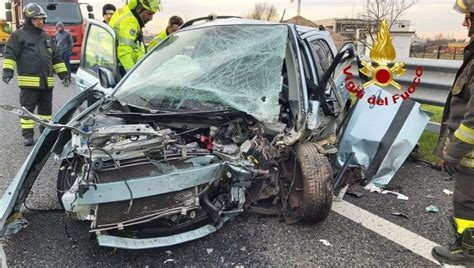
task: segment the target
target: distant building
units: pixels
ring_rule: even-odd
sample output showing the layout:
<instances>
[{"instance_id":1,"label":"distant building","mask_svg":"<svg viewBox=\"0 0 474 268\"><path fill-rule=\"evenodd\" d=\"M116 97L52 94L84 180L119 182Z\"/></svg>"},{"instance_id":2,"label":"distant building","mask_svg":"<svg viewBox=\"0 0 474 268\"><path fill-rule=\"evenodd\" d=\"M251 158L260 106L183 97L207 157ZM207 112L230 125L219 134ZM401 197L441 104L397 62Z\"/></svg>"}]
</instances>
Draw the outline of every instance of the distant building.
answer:
<instances>
[{"instance_id":1,"label":"distant building","mask_svg":"<svg viewBox=\"0 0 474 268\"><path fill-rule=\"evenodd\" d=\"M316 24L322 25L328 29L332 29L337 33L349 39L348 41L354 42L358 45L359 55L368 55L369 51L366 46L372 43L369 32L377 33L376 22L370 22L360 19L336 18L332 18L330 19L312 21ZM415 31L410 30L410 20L399 20L392 24L390 32L392 37L393 44L396 50L397 55L397 59L402 59L410 57L410 50L412 39L415 35ZM374 38L376 38L376 34L374 34ZM365 42L361 42L361 40L365 40Z\"/></svg>"},{"instance_id":2,"label":"distant building","mask_svg":"<svg viewBox=\"0 0 474 268\"><path fill-rule=\"evenodd\" d=\"M332 19L317 20L313 21L315 24L324 26L326 28L332 30L341 35L349 39L347 40L355 43L359 38L359 36L366 36L371 28L375 28L375 23L370 24L365 20L359 19L337 18L330 18Z\"/></svg>"}]
</instances>

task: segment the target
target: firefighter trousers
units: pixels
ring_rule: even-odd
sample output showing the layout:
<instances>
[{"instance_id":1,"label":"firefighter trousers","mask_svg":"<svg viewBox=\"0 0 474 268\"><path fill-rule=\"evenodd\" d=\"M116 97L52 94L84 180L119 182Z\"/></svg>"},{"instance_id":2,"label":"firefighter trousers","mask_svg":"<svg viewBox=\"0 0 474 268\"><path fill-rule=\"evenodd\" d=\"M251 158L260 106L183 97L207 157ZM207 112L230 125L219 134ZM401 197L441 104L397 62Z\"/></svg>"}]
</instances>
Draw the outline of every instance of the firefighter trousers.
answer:
<instances>
[{"instance_id":1,"label":"firefighter trousers","mask_svg":"<svg viewBox=\"0 0 474 268\"><path fill-rule=\"evenodd\" d=\"M19 89L21 90L19 99L20 105L25 107L29 112L35 113L35 109L37 108L37 113L40 118L47 121L51 120L52 116L52 89ZM29 119L21 118L20 123L22 131L22 134L25 138L34 136L34 130L35 122ZM40 126L40 132L45 128Z\"/></svg>"},{"instance_id":2,"label":"firefighter trousers","mask_svg":"<svg viewBox=\"0 0 474 268\"><path fill-rule=\"evenodd\" d=\"M470 168L461 168L461 170L454 174L455 182L455 188L453 197L454 217L462 219L472 221L474 221L474 169Z\"/></svg>"}]
</instances>

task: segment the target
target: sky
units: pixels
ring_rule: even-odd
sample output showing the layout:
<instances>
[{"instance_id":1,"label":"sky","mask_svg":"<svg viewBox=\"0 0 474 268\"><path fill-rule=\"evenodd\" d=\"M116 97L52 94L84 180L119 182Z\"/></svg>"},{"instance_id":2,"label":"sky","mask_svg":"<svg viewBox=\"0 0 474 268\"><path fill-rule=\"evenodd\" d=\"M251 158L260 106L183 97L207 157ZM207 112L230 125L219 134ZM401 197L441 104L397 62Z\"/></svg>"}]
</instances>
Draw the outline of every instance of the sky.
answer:
<instances>
[{"instance_id":1,"label":"sky","mask_svg":"<svg viewBox=\"0 0 474 268\"><path fill-rule=\"evenodd\" d=\"M454 12L452 8L454 0L419 0L417 4L409 9L401 19L411 20L410 30L415 30L418 36L423 38L432 37L439 33L459 39L467 38L467 30L462 27L463 15ZM231 15L242 16L252 9L257 2L264 2L264 0L162 0L163 11L156 14L151 22L148 23L145 29L150 33L157 33L165 28L169 17L173 15L180 15L185 21L191 19L198 17L206 16L212 13L220 15ZM317 20L337 17L342 18L356 18L363 10L365 0L302 0L301 15L310 20ZM291 0L267 0L266 2L274 4L281 15L286 8L285 19L289 19L297 14L297 0L291 3ZM111 3L118 7L124 6L125 0L81 0L81 2L87 2L93 5L96 18L102 18L101 14L102 6L107 3ZM4 17L4 2L7 0L0 0L0 17Z\"/></svg>"}]
</instances>

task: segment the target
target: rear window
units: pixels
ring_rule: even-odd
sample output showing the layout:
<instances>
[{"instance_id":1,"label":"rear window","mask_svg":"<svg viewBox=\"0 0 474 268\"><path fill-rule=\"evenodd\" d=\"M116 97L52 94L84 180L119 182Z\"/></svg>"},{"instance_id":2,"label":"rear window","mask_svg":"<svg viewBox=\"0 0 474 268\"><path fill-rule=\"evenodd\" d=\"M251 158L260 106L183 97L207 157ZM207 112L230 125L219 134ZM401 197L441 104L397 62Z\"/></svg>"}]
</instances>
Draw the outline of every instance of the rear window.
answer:
<instances>
[{"instance_id":1,"label":"rear window","mask_svg":"<svg viewBox=\"0 0 474 268\"><path fill-rule=\"evenodd\" d=\"M44 9L47 15L46 24L55 24L58 22L62 22L65 24L82 24L82 17L80 8L78 4L74 3L47 3L35 2L38 4Z\"/></svg>"}]
</instances>

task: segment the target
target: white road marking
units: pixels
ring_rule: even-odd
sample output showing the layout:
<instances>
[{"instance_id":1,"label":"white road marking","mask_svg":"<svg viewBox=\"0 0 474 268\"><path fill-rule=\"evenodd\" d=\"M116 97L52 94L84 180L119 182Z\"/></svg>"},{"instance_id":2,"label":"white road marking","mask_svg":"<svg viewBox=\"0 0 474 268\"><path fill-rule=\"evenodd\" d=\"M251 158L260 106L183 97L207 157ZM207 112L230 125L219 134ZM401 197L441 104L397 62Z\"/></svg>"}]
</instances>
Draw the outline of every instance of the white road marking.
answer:
<instances>
[{"instance_id":1,"label":"white road marking","mask_svg":"<svg viewBox=\"0 0 474 268\"><path fill-rule=\"evenodd\" d=\"M355 222L360 224L366 228L373 231L382 236L402 246L420 256L430 261L439 265L438 261L432 257L431 252L432 248L440 245L393 223L356 206L346 201L340 201L338 202L333 202L332 210L341 215Z\"/></svg>"},{"instance_id":2,"label":"white road marking","mask_svg":"<svg viewBox=\"0 0 474 268\"><path fill-rule=\"evenodd\" d=\"M0 243L0 253L1 267L3 268L7 268L6 254L5 253L3 249L3 246L1 242Z\"/></svg>"}]
</instances>

